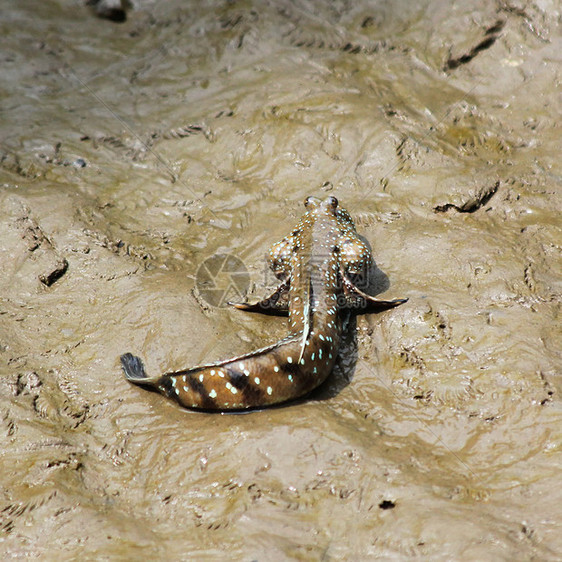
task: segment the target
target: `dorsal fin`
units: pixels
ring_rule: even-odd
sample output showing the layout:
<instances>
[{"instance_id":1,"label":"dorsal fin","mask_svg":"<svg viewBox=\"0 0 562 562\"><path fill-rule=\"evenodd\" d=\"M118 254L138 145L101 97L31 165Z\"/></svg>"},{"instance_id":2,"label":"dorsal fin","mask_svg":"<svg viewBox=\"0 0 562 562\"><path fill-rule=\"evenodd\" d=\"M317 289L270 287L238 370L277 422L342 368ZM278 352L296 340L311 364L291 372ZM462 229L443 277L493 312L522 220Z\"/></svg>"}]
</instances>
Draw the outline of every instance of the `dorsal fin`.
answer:
<instances>
[{"instance_id":1,"label":"dorsal fin","mask_svg":"<svg viewBox=\"0 0 562 562\"><path fill-rule=\"evenodd\" d=\"M303 325L302 338L301 349L298 361L299 363L303 357L306 345L310 332L311 323L310 321L311 315L310 304L312 296L311 283L310 277L307 281L305 290L302 297L303 299Z\"/></svg>"}]
</instances>

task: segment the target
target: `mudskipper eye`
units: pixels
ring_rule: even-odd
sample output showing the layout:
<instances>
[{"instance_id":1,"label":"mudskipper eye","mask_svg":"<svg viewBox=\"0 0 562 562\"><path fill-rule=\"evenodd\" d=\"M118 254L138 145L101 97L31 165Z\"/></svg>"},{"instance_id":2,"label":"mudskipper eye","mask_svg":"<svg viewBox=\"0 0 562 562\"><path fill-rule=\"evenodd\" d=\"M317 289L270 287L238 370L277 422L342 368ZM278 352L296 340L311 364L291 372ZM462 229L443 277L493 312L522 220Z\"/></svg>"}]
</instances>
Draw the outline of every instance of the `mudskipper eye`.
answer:
<instances>
[{"instance_id":1,"label":"mudskipper eye","mask_svg":"<svg viewBox=\"0 0 562 562\"><path fill-rule=\"evenodd\" d=\"M338 205L338 201L336 197L332 196L329 196L327 200L329 205L334 209L336 209Z\"/></svg>"},{"instance_id":2,"label":"mudskipper eye","mask_svg":"<svg viewBox=\"0 0 562 562\"><path fill-rule=\"evenodd\" d=\"M314 201L314 197L310 196L309 196L305 199L304 203L305 207L307 207Z\"/></svg>"}]
</instances>

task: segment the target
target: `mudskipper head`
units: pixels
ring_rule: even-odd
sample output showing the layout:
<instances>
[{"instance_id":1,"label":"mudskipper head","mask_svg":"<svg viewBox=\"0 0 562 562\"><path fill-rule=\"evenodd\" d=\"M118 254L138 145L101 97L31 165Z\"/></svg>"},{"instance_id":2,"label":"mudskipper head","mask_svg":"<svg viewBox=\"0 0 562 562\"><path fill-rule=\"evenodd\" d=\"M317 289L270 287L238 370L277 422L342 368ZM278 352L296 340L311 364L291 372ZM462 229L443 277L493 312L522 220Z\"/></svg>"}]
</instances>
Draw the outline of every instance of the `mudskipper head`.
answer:
<instances>
[{"instance_id":1,"label":"mudskipper head","mask_svg":"<svg viewBox=\"0 0 562 562\"><path fill-rule=\"evenodd\" d=\"M338 201L336 197L330 196L322 200L313 196L309 196L305 199L304 204L308 212L315 211L322 211L330 214L335 215L338 208Z\"/></svg>"}]
</instances>

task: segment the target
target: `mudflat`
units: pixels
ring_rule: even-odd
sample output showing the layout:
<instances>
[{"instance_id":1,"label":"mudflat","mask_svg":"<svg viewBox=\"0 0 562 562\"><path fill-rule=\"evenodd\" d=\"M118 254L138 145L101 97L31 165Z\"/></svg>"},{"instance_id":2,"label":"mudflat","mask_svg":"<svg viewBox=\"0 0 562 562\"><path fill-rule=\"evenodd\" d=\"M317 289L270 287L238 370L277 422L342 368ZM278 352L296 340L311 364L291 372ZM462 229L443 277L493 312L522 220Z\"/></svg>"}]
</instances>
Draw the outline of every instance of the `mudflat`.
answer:
<instances>
[{"instance_id":1,"label":"mudflat","mask_svg":"<svg viewBox=\"0 0 562 562\"><path fill-rule=\"evenodd\" d=\"M101 18L80 2L20 0L2 8L0 184L0 548L3 557L232 560L505 560L558 560L562 547L561 229L562 192L560 67L562 62L561 3L419 2L137 2L121 23ZM194 413L125 381L118 359L126 350L142 356L153 375L225 358L273 343L288 332L285 320L213 306L196 282L207 257L232 255L247 268L251 300L269 294L273 279L266 271L265 252L296 223L306 195L340 198L371 247L378 266L374 289L380 298L409 297L409 302L391 311L358 316L350 328L330 379L304 401L242 415Z\"/></svg>"}]
</instances>

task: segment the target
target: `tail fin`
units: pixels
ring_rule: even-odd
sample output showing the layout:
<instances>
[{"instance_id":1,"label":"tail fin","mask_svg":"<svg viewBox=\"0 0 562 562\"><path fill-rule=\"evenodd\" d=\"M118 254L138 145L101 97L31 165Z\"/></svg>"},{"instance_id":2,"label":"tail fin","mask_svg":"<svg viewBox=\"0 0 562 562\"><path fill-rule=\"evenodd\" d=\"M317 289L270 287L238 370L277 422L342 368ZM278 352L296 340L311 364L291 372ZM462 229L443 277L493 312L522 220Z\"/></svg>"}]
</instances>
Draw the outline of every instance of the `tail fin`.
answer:
<instances>
[{"instance_id":1,"label":"tail fin","mask_svg":"<svg viewBox=\"0 0 562 562\"><path fill-rule=\"evenodd\" d=\"M133 355L130 353L126 353L120 357L123 370L127 379L131 382L138 384L143 384L143 382L148 382L148 378L146 374L142 360L138 357Z\"/></svg>"}]
</instances>

